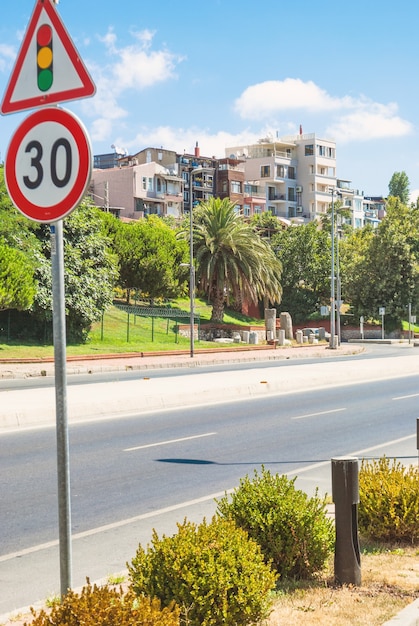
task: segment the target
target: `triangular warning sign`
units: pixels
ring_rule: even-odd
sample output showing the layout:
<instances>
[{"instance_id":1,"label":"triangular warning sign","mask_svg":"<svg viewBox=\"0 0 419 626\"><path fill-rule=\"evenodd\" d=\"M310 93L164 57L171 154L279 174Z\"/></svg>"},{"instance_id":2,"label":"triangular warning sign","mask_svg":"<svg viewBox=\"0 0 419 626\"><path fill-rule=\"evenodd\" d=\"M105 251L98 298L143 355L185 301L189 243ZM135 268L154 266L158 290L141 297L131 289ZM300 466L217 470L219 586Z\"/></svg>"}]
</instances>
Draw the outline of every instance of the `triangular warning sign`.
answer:
<instances>
[{"instance_id":1,"label":"triangular warning sign","mask_svg":"<svg viewBox=\"0 0 419 626\"><path fill-rule=\"evenodd\" d=\"M37 0L35 7L26 32L0 108L1 114L7 114L46 105L93 96L96 90L95 86L51 0Z\"/></svg>"}]
</instances>

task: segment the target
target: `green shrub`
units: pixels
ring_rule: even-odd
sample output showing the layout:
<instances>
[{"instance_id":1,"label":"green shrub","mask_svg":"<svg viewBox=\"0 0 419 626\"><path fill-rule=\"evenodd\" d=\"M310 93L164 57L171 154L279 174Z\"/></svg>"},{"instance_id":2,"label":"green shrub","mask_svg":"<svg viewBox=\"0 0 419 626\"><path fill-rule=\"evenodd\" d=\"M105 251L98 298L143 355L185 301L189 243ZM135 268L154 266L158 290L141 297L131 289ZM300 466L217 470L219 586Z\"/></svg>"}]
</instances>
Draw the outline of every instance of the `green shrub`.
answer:
<instances>
[{"instance_id":1,"label":"green shrub","mask_svg":"<svg viewBox=\"0 0 419 626\"><path fill-rule=\"evenodd\" d=\"M70 590L60 604L54 604L51 611L47 613L43 610L37 615L33 609L30 609L35 618L30 626L167 626L179 626L179 611L174 605L166 608L161 609L159 600L142 597L137 598L131 590L125 593L120 589L113 589L107 586L102 587L92 586L88 582L79 595ZM29 626L25 621L24 626Z\"/></svg>"},{"instance_id":2,"label":"green shrub","mask_svg":"<svg viewBox=\"0 0 419 626\"><path fill-rule=\"evenodd\" d=\"M419 542L419 470L413 466L406 468L394 458L391 465L389 458L383 457L378 460L368 462L363 459L359 474L359 489L360 501L358 513L359 531L374 540L389 541L405 541L413 544Z\"/></svg>"},{"instance_id":3,"label":"green shrub","mask_svg":"<svg viewBox=\"0 0 419 626\"><path fill-rule=\"evenodd\" d=\"M199 526L186 520L178 526L178 533L170 537L164 536L160 539L154 530L151 544L146 551L140 545L129 569L132 586L135 593L149 595L159 598L165 607L173 601L181 608L181 616L186 624L193 626L242 626L255 623L267 616L271 603L270 591L275 587L276 575L264 561L259 547L243 530L236 527L233 522L214 517L210 524L204 520Z\"/></svg>"},{"instance_id":4,"label":"green shrub","mask_svg":"<svg viewBox=\"0 0 419 626\"><path fill-rule=\"evenodd\" d=\"M294 485L296 478L290 480L284 475L273 475L263 467L260 475L255 471L253 480L246 476L230 498L226 496L218 502L218 513L225 518L231 519L239 526L246 530L253 539L258 542L267 561L271 561L279 575L289 578L306 579L323 568L334 546L334 529L332 521L326 516L326 501L317 496L310 498L302 491L296 489Z\"/></svg>"}]
</instances>

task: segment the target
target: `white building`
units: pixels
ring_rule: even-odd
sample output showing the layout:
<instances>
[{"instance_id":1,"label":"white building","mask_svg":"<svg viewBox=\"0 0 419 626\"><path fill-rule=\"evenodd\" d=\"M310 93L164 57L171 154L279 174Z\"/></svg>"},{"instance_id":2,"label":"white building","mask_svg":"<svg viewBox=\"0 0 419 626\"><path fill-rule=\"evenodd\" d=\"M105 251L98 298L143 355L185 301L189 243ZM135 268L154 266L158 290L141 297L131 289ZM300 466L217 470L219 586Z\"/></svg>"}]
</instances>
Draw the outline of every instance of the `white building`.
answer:
<instances>
[{"instance_id":1,"label":"white building","mask_svg":"<svg viewBox=\"0 0 419 626\"><path fill-rule=\"evenodd\" d=\"M266 139L252 145L230 147L226 149L225 155L245 160L245 180L261 190L265 199L265 209L278 217L300 222L306 222L316 219L328 212L331 200L331 189L337 187L336 166L336 145L334 141L317 138L315 134L301 134L280 138L274 140Z\"/></svg>"}]
</instances>

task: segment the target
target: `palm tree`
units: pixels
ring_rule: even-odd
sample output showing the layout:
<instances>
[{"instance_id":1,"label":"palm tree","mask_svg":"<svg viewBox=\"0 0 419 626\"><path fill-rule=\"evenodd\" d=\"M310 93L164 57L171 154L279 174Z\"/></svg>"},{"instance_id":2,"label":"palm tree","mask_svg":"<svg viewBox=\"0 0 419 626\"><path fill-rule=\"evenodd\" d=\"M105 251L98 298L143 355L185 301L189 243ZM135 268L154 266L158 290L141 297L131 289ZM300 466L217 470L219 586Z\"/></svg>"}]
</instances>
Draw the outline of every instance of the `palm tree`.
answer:
<instances>
[{"instance_id":1,"label":"palm tree","mask_svg":"<svg viewBox=\"0 0 419 626\"><path fill-rule=\"evenodd\" d=\"M210 198L198 207L194 220L194 245L197 267L197 278L201 287L207 294L212 305L211 322L222 323L224 314L224 305L230 294L236 299L248 299L255 303L261 298L266 298L273 303L280 303L281 291L280 279L282 267L269 244L264 241L236 210L236 205L228 199Z\"/></svg>"}]
</instances>

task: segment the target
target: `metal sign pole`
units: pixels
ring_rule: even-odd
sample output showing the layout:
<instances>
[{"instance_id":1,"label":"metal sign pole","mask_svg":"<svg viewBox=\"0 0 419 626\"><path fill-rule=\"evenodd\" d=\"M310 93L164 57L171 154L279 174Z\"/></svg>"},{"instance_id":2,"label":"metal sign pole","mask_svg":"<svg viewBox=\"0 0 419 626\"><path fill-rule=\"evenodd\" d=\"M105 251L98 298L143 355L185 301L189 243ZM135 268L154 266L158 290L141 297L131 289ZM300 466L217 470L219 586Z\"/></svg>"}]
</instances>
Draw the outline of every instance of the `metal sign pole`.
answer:
<instances>
[{"instance_id":1,"label":"metal sign pole","mask_svg":"<svg viewBox=\"0 0 419 626\"><path fill-rule=\"evenodd\" d=\"M61 595L65 596L67 592L72 586L71 523L69 448L67 411L66 376L66 342L65 319L64 274L63 222L60 220L50 226L51 240L52 282L53 306L53 325L55 376L56 410L57 467L58 487L59 534Z\"/></svg>"}]
</instances>

